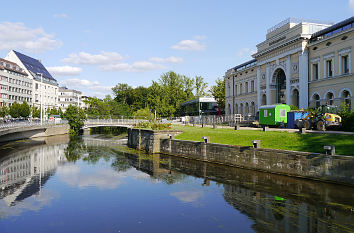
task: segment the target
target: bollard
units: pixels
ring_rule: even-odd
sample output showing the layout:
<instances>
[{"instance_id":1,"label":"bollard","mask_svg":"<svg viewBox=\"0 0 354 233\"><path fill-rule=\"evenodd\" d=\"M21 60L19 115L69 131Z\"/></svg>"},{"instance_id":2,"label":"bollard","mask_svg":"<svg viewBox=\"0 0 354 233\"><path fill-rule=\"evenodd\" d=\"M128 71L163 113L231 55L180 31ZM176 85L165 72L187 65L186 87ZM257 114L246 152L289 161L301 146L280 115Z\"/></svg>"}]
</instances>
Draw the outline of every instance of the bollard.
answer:
<instances>
[{"instance_id":1,"label":"bollard","mask_svg":"<svg viewBox=\"0 0 354 233\"><path fill-rule=\"evenodd\" d=\"M326 153L326 155L333 155L331 156L335 155L335 146L333 145L327 145L329 146L324 146L324 149Z\"/></svg>"},{"instance_id":2,"label":"bollard","mask_svg":"<svg viewBox=\"0 0 354 233\"><path fill-rule=\"evenodd\" d=\"M215 123L213 123L213 129L216 129L217 127Z\"/></svg>"},{"instance_id":3,"label":"bollard","mask_svg":"<svg viewBox=\"0 0 354 233\"><path fill-rule=\"evenodd\" d=\"M299 128L299 133L302 134L306 134L306 128Z\"/></svg>"},{"instance_id":4,"label":"bollard","mask_svg":"<svg viewBox=\"0 0 354 233\"><path fill-rule=\"evenodd\" d=\"M269 127L267 126L263 126L263 130L264 132L269 131Z\"/></svg>"},{"instance_id":5,"label":"bollard","mask_svg":"<svg viewBox=\"0 0 354 233\"><path fill-rule=\"evenodd\" d=\"M259 140L254 140L250 141L252 142L254 148L261 148L261 141Z\"/></svg>"},{"instance_id":6,"label":"bollard","mask_svg":"<svg viewBox=\"0 0 354 233\"><path fill-rule=\"evenodd\" d=\"M210 136L205 136L201 138L204 140L204 143L210 143Z\"/></svg>"},{"instance_id":7,"label":"bollard","mask_svg":"<svg viewBox=\"0 0 354 233\"><path fill-rule=\"evenodd\" d=\"M234 128L236 130L240 130L240 128L239 124L236 124Z\"/></svg>"}]
</instances>

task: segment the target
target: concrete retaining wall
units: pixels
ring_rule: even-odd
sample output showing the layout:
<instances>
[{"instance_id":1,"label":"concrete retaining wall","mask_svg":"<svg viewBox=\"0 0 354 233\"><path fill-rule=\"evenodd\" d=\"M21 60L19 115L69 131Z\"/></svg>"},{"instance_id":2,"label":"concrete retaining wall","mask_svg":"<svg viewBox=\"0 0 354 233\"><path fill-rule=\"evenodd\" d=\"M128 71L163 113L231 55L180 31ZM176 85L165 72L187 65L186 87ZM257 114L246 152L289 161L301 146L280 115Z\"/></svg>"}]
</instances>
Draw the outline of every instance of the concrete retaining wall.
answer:
<instances>
[{"instance_id":1,"label":"concrete retaining wall","mask_svg":"<svg viewBox=\"0 0 354 233\"><path fill-rule=\"evenodd\" d=\"M163 139L160 143L160 152L162 153L216 163L234 166L244 168L286 175L320 180L325 181L354 185L354 158L350 156L328 156L323 154L280 150L237 146L211 143L177 140Z\"/></svg>"},{"instance_id":2,"label":"concrete retaining wall","mask_svg":"<svg viewBox=\"0 0 354 233\"><path fill-rule=\"evenodd\" d=\"M167 139L169 134L174 136L182 132L181 131L161 130L150 130L144 129L128 128L128 146L132 148L140 150L144 150L149 153L159 153L160 151L160 139Z\"/></svg>"}]
</instances>

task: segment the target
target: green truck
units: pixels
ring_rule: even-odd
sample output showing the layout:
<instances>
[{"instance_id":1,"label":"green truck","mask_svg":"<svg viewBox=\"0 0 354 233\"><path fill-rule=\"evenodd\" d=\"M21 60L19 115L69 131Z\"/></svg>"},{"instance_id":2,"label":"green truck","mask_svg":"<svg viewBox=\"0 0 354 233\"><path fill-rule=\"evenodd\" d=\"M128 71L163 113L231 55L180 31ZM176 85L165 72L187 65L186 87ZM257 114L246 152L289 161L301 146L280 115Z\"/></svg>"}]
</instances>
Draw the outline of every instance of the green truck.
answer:
<instances>
[{"instance_id":1,"label":"green truck","mask_svg":"<svg viewBox=\"0 0 354 233\"><path fill-rule=\"evenodd\" d=\"M287 122L287 114L290 110L290 106L285 104L278 104L274 105L265 105L260 107L259 115L260 121L259 120L260 125L264 125L275 126L282 125L284 126Z\"/></svg>"}]
</instances>

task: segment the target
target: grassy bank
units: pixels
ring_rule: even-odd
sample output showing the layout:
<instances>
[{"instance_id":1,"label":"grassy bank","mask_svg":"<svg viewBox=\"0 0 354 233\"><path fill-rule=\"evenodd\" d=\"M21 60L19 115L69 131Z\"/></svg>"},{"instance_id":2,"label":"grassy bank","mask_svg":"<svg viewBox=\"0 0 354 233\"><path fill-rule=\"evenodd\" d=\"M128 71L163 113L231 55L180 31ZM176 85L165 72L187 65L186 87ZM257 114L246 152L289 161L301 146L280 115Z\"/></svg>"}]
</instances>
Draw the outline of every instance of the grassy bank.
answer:
<instances>
[{"instance_id":1,"label":"grassy bank","mask_svg":"<svg viewBox=\"0 0 354 233\"><path fill-rule=\"evenodd\" d=\"M261 146L264 148L268 148L288 150L324 153L323 145L336 145L336 154L345 155L354 155L354 136L344 135L322 134L303 134L284 132L266 132L255 130L240 130L236 131L232 129L224 129L218 128L218 129L194 127L190 126L178 126L174 125L173 129L181 130L185 132L175 137L178 139L185 140L202 141L202 136L210 136L212 143L217 143L233 145L248 146L252 146L251 140L261 140Z\"/></svg>"}]
</instances>

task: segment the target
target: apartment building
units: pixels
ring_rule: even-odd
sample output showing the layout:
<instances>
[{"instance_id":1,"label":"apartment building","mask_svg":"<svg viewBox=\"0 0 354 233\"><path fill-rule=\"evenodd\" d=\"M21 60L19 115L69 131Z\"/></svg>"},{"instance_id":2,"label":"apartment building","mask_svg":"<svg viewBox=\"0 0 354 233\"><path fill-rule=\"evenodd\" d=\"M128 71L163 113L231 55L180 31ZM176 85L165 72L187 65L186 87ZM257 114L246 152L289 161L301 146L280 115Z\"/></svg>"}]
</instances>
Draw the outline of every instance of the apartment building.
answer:
<instances>
[{"instance_id":1,"label":"apartment building","mask_svg":"<svg viewBox=\"0 0 354 233\"><path fill-rule=\"evenodd\" d=\"M25 100L30 106L32 103L32 80L28 76L24 69L15 63L4 59L0 59L0 106L10 106L15 102L21 103Z\"/></svg>"},{"instance_id":2,"label":"apartment building","mask_svg":"<svg viewBox=\"0 0 354 233\"><path fill-rule=\"evenodd\" d=\"M58 107L59 107L64 111L66 110L69 105L75 105L81 107L83 107L83 104L81 99L82 93L82 92L73 89L69 89L65 87L60 87L58 93L59 93L58 100Z\"/></svg>"},{"instance_id":3,"label":"apartment building","mask_svg":"<svg viewBox=\"0 0 354 233\"><path fill-rule=\"evenodd\" d=\"M58 103L58 83L47 70L41 62L41 61L28 56L13 50L11 50L4 59L6 59L19 65L28 75L28 76L32 81L32 102L35 107L40 107L41 101L43 104L44 113L47 109L56 108Z\"/></svg>"}]
</instances>

